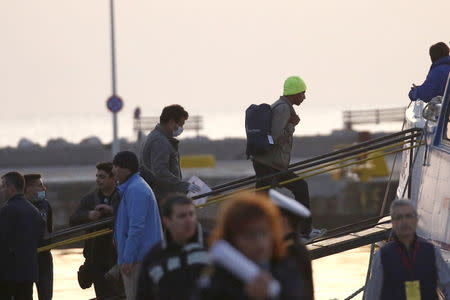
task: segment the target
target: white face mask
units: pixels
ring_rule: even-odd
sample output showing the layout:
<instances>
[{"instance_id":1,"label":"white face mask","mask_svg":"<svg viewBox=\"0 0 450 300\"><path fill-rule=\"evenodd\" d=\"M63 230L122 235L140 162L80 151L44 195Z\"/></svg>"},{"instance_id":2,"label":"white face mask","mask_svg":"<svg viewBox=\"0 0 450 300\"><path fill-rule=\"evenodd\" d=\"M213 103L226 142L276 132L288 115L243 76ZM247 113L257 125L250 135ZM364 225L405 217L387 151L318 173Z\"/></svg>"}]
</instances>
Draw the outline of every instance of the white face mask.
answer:
<instances>
[{"instance_id":1,"label":"white face mask","mask_svg":"<svg viewBox=\"0 0 450 300\"><path fill-rule=\"evenodd\" d=\"M176 137L182 134L183 130L183 127L177 126L177 129L173 131L173 136Z\"/></svg>"},{"instance_id":2,"label":"white face mask","mask_svg":"<svg viewBox=\"0 0 450 300\"><path fill-rule=\"evenodd\" d=\"M41 191L37 192L37 200L40 201L45 200L46 196L46 192L44 191Z\"/></svg>"}]
</instances>

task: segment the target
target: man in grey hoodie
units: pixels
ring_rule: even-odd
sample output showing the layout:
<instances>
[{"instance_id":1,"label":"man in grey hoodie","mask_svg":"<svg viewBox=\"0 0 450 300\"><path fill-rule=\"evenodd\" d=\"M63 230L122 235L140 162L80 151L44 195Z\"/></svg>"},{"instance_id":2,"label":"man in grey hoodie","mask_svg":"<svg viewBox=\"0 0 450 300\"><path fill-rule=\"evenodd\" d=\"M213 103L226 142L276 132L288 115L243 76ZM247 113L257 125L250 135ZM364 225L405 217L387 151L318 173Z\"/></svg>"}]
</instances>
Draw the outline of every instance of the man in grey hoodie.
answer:
<instances>
[{"instance_id":1,"label":"man in grey hoodie","mask_svg":"<svg viewBox=\"0 0 450 300\"><path fill-rule=\"evenodd\" d=\"M282 171L287 171L290 163L294 131L300 120L293 107L293 105L299 106L305 99L306 85L302 79L297 76L291 76L285 80L283 95L275 102L271 105L272 113L271 134L274 144L269 151L254 157L253 162L254 169L257 177L262 177ZM284 186L294 194L296 200L308 208L310 208L310 202L308 185L305 180L301 179L289 183ZM301 225L301 233L306 241L313 239L324 233L323 231L316 229L312 229L310 217ZM277 182L293 179L298 177L292 172L273 179L263 180L257 181L256 188L271 185L276 181Z\"/></svg>"},{"instance_id":2,"label":"man in grey hoodie","mask_svg":"<svg viewBox=\"0 0 450 300\"><path fill-rule=\"evenodd\" d=\"M201 189L196 185L182 180L178 147L179 142L175 137L179 136L183 131L184 122L188 119L188 114L181 105L176 105L165 106L160 116L160 122L150 133L147 137L140 155L140 171L142 176L152 188L159 202L170 193L178 192L185 193L189 191L197 192Z\"/></svg>"}]
</instances>

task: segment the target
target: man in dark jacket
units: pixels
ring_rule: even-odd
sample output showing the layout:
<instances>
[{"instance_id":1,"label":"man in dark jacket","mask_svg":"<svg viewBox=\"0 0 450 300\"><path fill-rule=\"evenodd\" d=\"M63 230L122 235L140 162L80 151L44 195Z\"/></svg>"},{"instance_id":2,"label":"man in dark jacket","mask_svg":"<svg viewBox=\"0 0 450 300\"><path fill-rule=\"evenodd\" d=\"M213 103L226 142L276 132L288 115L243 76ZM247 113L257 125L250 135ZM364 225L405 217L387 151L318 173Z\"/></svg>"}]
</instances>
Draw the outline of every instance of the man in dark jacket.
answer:
<instances>
[{"instance_id":1,"label":"man in dark jacket","mask_svg":"<svg viewBox=\"0 0 450 300\"><path fill-rule=\"evenodd\" d=\"M281 221L289 256L296 260L300 277L301 288L305 297L301 299L310 300L314 300L314 291L311 260L308 250L300 238L299 234L298 234L302 219L309 217L310 213L306 207L302 207L297 201L282 194L272 189L268 192L270 197L274 203L279 209L281 213L282 219Z\"/></svg>"},{"instance_id":2,"label":"man in dark jacket","mask_svg":"<svg viewBox=\"0 0 450 300\"><path fill-rule=\"evenodd\" d=\"M184 122L188 119L188 114L181 105L171 105L164 108L160 117L160 122L148 136L145 142L140 155L140 171L142 176L151 187L154 192L158 202L169 194L174 192L185 193L189 191L197 192L201 189L196 185L182 180L182 176L180 166L178 147L179 142L175 137L179 136L183 131Z\"/></svg>"},{"instance_id":3,"label":"man in dark jacket","mask_svg":"<svg viewBox=\"0 0 450 300\"><path fill-rule=\"evenodd\" d=\"M422 85L418 86L414 85L409 93L409 98L413 101L417 100L421 100L425 102L429 102L432 99L437 96L443 96L445 89L446 84L450 71L450 63L449 48L444 42L440 42L431 46L429 52L432 63L429 72L425 81Z\"/></svg>"},{"instance_id":4,"label":"man in dark jacket","mask_svg":"<svg viewBox=\"0 0 450 300\"><path fill-rule=\"evenodd\" d=\"M25 198L37 208L45 224L44 237L53 231L52 209L49 203L46 199L46 188L42 180L42 176L39 174L27 174L24 176L25 182ZM36 284L39 300L51 300L53 292L53 264L51 252L49 250L38 253L39 276L38 281Z\"/></svg>"},{"instance_id":5,"label":"man in dark jacket","mask_svg":"<svg viewBox=\"0 0 450 300\"><path fill-rule=\"evenodd\" d=\"M151 251L145 256L140 275L138 285L137 299L142 300L156 299L167 300L187 299L191 292L202 269L207 263L207 253L204 247L203 233L197 220L195 208L191 199L182 194L173 194L164 200L161 206L162 219L166 230L165 239L153 247Z\"/></svg>"},{"instance_id":6,"label":"man in dark jacket","mask_svg":"<svg viewBox=\"0 0 450 300\"><path fill-rule=\"evenodd\" d=\"M109 162L97 163L96 184L96 190L87 194L82 199L79 207L75 213L70 219L70 225L73 226L99 220L103 218L113 216L119 204L120 197L116 190L116 182L112 172L113 165ZM105 279L105 274L116 264L116 252L112 240L112 234L109 234L86 241L83 253L86 260L84 264L93 279L93 283L97 299L105 299L122 293L121 288L116 286Z\"/></svg>"},{"instance_id":7,"label":"man in dark jacket","mask_svg":"<svg viewBox=\"0 0 450 300\"><path fill-rule=\"evenodd\" d=\"M8 200L6 204L0 211L0 299L28 300L32 299L32 284L38 280L38 260L37 249L40 241L43 235L44 223L37 209L25 199L24 194L25 181L22 175L16 172L10 172L1 177L0 193Z\"/></svg>"},{"instance_id":8,"label":"man in dark jacket","mask_svg":"<svg viewBox=\"0 0 450 300\"><path fill-rule=\"evenodd\" d=\"M406 199L397 199L392 202L390 210L391 214L392 229L395 236L394 240L383 246L374 256L372 264L370 278L366 287L365 296L365 300L398 300L417 299L438 300L437 288L439 287L443 293L445 300L450 299L450 270L439 249L432 244L416 236L416 231L418 220L417 212L412 202Z\"/></svg>"}]
</instances>

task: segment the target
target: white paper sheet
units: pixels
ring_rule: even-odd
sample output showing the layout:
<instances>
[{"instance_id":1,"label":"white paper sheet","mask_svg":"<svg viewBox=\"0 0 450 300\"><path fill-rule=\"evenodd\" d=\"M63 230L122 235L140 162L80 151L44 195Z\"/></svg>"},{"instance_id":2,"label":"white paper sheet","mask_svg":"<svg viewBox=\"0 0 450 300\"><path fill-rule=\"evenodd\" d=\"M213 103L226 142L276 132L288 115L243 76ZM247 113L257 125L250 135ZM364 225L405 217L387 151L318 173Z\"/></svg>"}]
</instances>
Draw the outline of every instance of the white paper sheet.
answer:
<instances>
[{"instance_id":1,"label":"white paper sheet","mask_svg":"<svg viewBox=\"0 0 450 300\"><path fill-rule=\"evenodd\" d=\"M193 192L188 192L187 196L189 197L193 197L197 195L199 195L210 192L212 191L210 187L204 182L199 178L196 176L192 176L188 181L189 183L193 183L200 187L200 191L195 193ZM208 197L202 197L204 198L200 198L193 201L195 205L200 205L206 203Z\"/></svg>"}]
</instances>

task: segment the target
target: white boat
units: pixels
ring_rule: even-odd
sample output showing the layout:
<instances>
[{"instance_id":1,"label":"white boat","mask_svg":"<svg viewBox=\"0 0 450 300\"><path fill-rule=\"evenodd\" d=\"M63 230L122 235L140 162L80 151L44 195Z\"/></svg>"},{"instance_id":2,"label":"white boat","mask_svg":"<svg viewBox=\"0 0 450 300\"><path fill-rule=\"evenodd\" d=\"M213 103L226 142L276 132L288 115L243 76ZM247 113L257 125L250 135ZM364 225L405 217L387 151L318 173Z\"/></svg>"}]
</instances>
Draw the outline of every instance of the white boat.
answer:
<instances>
[{"instance_id":1,"label":"white boat","mask_svg":"<svg viewBox=\"0 0 450 300\"><path fill-rule=\"evenodd\" d=\"M450 77L449 75L444 95L427 103L418 101L408 109L406 113L408 127L419 127L424 129L423 141L425 145L419 147L412 154L408 151L403 153L403 166L397 193L398 198L410 198L416 206L419 214L418 235L432 242L442 249L443 256L448 261L450 257L450 134ZM412 168L409 166L413 163Z\"/></svg>"}]
</instances>

